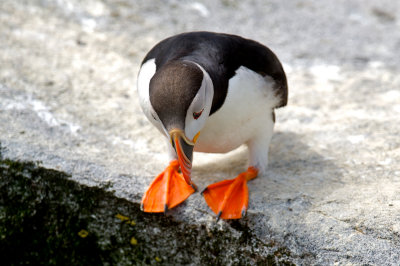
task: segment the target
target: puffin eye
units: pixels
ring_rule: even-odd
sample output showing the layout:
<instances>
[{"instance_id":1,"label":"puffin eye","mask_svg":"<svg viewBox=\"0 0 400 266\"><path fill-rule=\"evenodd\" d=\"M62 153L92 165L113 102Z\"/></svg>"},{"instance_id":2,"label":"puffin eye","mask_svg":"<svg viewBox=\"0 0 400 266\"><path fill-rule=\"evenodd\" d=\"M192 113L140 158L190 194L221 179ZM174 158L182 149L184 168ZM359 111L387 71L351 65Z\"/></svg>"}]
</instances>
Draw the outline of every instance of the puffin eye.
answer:
<instances>
[{"instance_id":1,"label":"puffin eye","mask_svg":"<svg viewBox=\"0 0 400 266\"><path fill-rule=\"evenodd\" d=\"M193 118L197 120L201 115L204 109L204 107L201 111L197 112L193 112Z\"/></svg>"}]
</instances>

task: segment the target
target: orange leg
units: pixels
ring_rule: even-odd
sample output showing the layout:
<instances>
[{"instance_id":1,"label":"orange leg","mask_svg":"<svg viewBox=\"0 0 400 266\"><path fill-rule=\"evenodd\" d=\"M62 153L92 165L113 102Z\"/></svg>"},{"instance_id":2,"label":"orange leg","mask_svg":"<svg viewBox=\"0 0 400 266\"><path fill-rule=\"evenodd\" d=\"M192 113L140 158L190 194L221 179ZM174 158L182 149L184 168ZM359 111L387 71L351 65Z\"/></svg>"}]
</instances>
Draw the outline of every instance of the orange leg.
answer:
<instances>
[{"instance_id":1,"label":"orange leg","mask_svg":"<svg viewBox=\"0 0 400 266\"><path fill-rule=\"evenodd\" d=\"M170 209L176 206L188 198L195 190L191 185L187 184L182 174L178 172L179 170L179 164L177 160L175 160L170 162L170 165L161 173L155 178L143 196L141 203L141 209L145 212L165 212Z\"/></svg>"},{"instance_id":2,"label":"orange leg","mask_svg":"<svg viewBox=\"0 0 400 266\"><path fill-rule=\"evenodd\" d=\"M247 181L255 178L258 174L258 170L254 167L249 167L246 172L241 173L234 179L228 180L224 180L220 182L209 185L202 193L206 201L209 206L217 215L217 219L221 218L224 219L237 219L242 218L245 214L247 210L248 206L248 192Z\"/></svg>"}]
</instances>

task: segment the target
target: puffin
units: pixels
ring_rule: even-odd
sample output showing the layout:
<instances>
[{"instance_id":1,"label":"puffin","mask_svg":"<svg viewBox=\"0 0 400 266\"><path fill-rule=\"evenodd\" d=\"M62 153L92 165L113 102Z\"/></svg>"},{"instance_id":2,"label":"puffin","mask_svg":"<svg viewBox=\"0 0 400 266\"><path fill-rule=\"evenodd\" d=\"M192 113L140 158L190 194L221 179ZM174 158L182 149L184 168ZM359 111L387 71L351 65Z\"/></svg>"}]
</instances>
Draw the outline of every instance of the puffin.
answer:
<instances>
[{"instance_id":1,"label":"puffin","mask_svg":"<svg viewBox=\"0 0 400 266\"><path fill-rule=\"evenodd\" d=\"M269 150L275 122L275 109L287 105L288 93L287 79L281 63L277 57L269 48L258 42L235 35L202 31L182 33L162 40L151 49L142 61L137 80L138 98L143 112L147 118L163 135L167 144L169 162L165 169L151 183L142 198L141 209L145 212L165 212L186 200L197 188L191 177L193 152L218 153L226 153L235 149L244 144L248 147L249 168L232 179L228 179L209 185L201 192L208 206L217 215L217 219L239 219L246 215L249 199L247 182L266 172Z\"/></svg>"}]
</instances>

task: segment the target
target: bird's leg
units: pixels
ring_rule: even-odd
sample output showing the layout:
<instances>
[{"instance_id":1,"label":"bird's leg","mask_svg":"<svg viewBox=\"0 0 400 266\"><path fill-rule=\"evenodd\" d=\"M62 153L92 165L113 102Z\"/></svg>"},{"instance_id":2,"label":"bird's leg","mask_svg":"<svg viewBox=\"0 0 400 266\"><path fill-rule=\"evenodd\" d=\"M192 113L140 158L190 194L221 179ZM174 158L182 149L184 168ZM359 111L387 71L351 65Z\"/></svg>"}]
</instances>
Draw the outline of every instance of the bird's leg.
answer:
<instances>
[{"instance_id":1,"label":"bird's leg","mask_svg":"<svg viewBox=\"0 0 400 266\"><path fill-rule=\"evenodd\" d=\"M248 192L247 181L255 178L258 174L258 169L251 166L244 172L238 175L236 178L228 180L224 180L220 182L209 185L202 193L207 203L212 210L216 213L218 218L227 219L238 219L245 215L248 205Z\"/></svg>"},{"instance_id":2,"label":"bird's leg","mask_svg":"<svg viewBox=\"0 0 400 266\"><path fill-rule=\"evenodd\" d=\"M267 117L263 128L260 130L259 134L246 143L249 149L249 159L250 167L244 172L240 174L234 179L222 181L208 186L202 193L209 207L216 213L218 218L229 219L238 219L244 216L247 210L248 204L248 192L247 181L255 178L259 174L263 174L267 166L268 160L268 152L274 125L273 116Z\"/></svg>"},{"instance_id":3,"label":"bird's leg","mask_svg":"<svg viewBox=\"0 0 400 266\"><path fill-rule=\"evenodd\" d=\"M179 171L179 165L178 160L172 160L163 172L158 175L153 181L143 196L141 204L141 209L145 212L165 212L170 209L176 206L188 198L196 190L186 182L183 176Z\"/></svg>"}]
</instances>

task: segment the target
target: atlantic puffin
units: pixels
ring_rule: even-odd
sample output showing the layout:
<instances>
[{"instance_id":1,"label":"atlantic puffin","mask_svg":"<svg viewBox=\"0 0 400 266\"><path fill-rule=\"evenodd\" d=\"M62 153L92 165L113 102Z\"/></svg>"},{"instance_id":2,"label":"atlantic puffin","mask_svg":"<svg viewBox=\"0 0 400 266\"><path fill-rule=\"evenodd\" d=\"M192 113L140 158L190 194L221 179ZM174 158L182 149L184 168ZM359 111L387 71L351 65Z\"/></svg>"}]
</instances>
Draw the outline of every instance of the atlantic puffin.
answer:
<instances>
[{"instance_id":1,"label":"atlantic puffin","mask_svg":"<svg viewBox=\"0 0 400 266\"><path fill-rule=\"evenodd\" d=\"M218 219L239 219L245 215L248 207L248 191L247 182L265 172L268 160L268 152L275 122L275 109L286 105L288 97L287 79L282 65L276 55L268 48L258 42L235 35L209 32L189 32L176 35L163 40L154 46L147 54L142 62L138 77L138 94L141 107L146 117L164 136L168 146L169 164L152 182L143 196L140 206L144 212L165 212L183 202L197 189L191 178L193 151L211 153L225 153L233 150L244 144L248 146L249 160L249 168L235 178L221 181L208 186L201 192L207 203Z\"/></svg>"}]
</instances>

